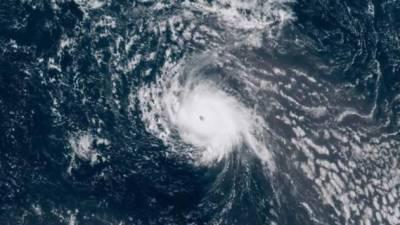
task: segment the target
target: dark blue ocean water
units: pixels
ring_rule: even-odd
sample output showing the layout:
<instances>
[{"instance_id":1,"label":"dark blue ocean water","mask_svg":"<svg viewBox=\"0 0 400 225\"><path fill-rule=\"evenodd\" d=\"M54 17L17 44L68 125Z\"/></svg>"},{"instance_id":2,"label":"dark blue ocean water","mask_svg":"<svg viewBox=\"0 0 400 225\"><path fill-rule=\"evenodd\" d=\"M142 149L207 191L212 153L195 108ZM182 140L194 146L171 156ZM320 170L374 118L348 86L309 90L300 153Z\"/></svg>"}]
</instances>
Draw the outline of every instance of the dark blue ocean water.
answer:
<instances>
[{"instance_id":1,"label":"dark blue ocean water","mask_svg":"<svg viewBox=\"0 0 400 225\"><path fill-rule=\"evenodd\" d=\"M274 224L280 225L331 224L399 224L400 174L400 77L400 2L392 0L341 1L337 0L249 1L250 7L239 0L225 1L132 1L56 0L52 1L2 0L0 4L0 225L39 224L97 225L104 224L235 224L239 225ZM222 160L206 166L197 166L190 155L171 152L171 146L149 129L143 115L139 90L164 76L166 65L187 60L216 49L222 58L225 53L235 56L266 85L243 101L255 108L266 121L270 139L267 147L274 152L275 172L269 173L259 158L246 152L232 152ZM242 96L244 77L238 73L235 78L220 79L220 83L228 82L232 93ZM234 73L239 70L233 62L230 68L211 63L204 73ZM281 24L280 14L290 13L294 19ZM231 19L224 10L244 17ZM265 3L276 4L278 9L259 6ZM274 68L287 69L285 75ZM253 36L261 38L251 45ZM206 10L212 5L216 11ZM259 96L256 102L251 96Z\"/></svg>"}]
</instances>

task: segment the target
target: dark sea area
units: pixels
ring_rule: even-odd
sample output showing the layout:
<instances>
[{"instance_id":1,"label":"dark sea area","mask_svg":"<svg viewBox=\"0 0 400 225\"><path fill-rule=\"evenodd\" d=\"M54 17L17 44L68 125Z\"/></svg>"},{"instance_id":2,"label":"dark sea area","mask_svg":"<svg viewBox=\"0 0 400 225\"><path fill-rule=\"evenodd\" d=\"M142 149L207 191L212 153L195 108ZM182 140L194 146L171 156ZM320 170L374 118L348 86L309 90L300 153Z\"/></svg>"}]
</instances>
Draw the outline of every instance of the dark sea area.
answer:
<instances>
[{"instance_id":1,"label":"dark sea area","mask_svg":"<svg viewBox=\"0 0 400 225\"><path fill-rule=\"evenodd\" d=\"M400 225L400 1L395 0L92 0L0 0L0 225L288 225ZM202 127L179 113L201 111ZM221 115L207 125L209 110L203 108L209 104ZM173 111L178 107L186 107L184 111Z\"/></svg>"}]
</instances>

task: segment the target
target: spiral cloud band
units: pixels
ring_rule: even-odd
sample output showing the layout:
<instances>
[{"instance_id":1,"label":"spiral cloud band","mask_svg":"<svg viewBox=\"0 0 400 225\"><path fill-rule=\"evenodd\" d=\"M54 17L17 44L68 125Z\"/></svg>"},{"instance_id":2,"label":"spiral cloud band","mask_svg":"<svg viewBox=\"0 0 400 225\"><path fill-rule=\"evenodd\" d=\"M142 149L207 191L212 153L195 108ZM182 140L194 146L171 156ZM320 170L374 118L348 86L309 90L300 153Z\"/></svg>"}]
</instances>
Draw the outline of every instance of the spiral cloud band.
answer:
<instances>
[{"instance_id":1,"label":"spiral cloud band","mask_svg":"<svg viewBox=\"0 0 400 225\"><path fill-rule=\"evenodd\" d=\"M198 161L202 164L206 164L221 160L231 152L235 150L248 150L256 154L261 158L267 160L271 157L266 149L262 137L257 136L257 133L264 133L259 129L262 129L263 122L261 118L237 98L231 95L216 84L215 80L210 79L199 74L195 74L185 75L185 79L177 78L184 75L177 73L165 79L161 79L155 84L141 89L140 93L143 112L143 119L148 125L148 129L157 136L164 140L168 145L176 145L180 143L184 143L197 149L200 153L200 157ZM172 134L177 134L179 139L177 142Z\"/></svg>"}]
</instances>

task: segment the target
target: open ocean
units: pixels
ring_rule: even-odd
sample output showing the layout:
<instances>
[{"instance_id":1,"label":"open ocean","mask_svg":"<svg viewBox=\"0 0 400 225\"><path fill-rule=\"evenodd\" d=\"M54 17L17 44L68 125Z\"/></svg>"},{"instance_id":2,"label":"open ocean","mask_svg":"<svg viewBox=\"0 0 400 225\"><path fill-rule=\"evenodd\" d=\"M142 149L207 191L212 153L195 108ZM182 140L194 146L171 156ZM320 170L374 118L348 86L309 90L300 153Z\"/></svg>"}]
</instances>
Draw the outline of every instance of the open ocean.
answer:
<instances>
[{"instance_id":1,"label":"open ocean","mask_svg":"<svg viewBox=\"0 0 400 225\"><path fill-rule=\"evenodd\" d=\"M400 225L400 0L113 0L0 0L0 225L327 225Z\"/></svg>"}]
</instances>

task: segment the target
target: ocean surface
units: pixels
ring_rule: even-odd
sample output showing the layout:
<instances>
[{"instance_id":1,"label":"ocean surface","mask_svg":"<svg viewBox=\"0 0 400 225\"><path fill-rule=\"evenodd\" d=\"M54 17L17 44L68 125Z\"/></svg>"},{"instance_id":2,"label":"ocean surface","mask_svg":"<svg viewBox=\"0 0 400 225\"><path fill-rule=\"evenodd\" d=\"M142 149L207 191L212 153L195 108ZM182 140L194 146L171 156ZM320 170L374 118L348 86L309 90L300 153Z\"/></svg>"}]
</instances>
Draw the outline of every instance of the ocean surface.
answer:
<instances>
[{"instance_id":1,"label":"ocean surface","mask_svg":"<svg viewBox=\"0 0 400 225\"><path fill-rule=\"evenodd\" d=\"M0 225L11 225L291 225L400 225L400 0L113 0L0 0Z\"/></svg>"}]
</instances>

